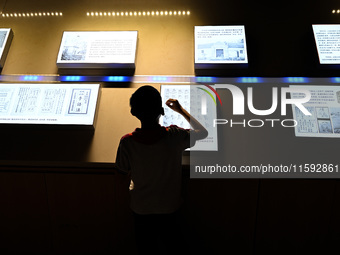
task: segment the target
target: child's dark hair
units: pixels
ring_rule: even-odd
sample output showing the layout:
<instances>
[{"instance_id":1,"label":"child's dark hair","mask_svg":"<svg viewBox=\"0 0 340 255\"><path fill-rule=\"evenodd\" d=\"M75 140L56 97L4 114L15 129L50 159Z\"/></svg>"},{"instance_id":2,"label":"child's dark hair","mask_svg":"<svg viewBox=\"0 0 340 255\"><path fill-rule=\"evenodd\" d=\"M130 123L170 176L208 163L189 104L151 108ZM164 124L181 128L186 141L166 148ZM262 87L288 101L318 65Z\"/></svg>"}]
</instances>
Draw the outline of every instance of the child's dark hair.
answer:
<instances>
[{"instance_id":1,"label":"child's dark hair","mask_svg":"<svg viewBox=\"0 0 340 255\"><path fill-rule=\"evenodd\" d=\"M158 90L151 86L145 85L136 90L132 95L130 99L131 113L139 119L144 121L145 120L152 120L157 119L159 115L164 114L162 106L162 99Z\"/></svg>"}]
</instances>

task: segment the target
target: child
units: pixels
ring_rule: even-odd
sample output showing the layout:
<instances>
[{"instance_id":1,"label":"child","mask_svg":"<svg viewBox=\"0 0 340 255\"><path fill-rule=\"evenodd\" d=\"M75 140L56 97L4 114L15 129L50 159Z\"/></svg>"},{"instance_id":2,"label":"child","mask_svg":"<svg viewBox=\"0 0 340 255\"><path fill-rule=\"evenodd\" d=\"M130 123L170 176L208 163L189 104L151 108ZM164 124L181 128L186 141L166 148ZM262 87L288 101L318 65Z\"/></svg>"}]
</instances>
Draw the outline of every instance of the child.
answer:
<instances>
[{"instance_id":1,"label":"child","mask_svg":"<svg viewBox=\"0 0 340 255\"><path fill-rule=\"evenodd\" d=\"M167 242L172 243L164 250L168 250L175 247L173 241L178 235L176 225L177 212L180 208L181 198L182 154L185 149L193 146L196 140L204 139L208 134L207 130L182 107L176 99L169 99L165 104L171 109L182 115L192 126L193 130L186 130L175 126L165 127L159 126L159 117L164 114L161 96L157 90L151 86L142 86L130 97L131 114L136 117L141 121L141 128L138 128L133 132L122 137L117 153L116 164L119 171L131 174L132 185L130 187L130 205L134 215L137 246L141 254L153 254L153 250L157 248L157 239L162 238ZM162 254L157 250L154 254Z\"/></svg>"}]
</instances>

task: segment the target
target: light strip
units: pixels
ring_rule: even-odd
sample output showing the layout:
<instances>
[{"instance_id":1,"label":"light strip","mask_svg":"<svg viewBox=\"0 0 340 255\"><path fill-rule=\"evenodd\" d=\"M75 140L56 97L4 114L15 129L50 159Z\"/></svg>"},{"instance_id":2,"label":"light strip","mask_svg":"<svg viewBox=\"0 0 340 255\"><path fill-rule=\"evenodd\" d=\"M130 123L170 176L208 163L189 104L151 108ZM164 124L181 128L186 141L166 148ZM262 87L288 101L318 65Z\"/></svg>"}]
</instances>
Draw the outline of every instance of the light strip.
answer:
<instances>
[{"instance_id":1,"label":"light strip","mask_svg":"<svg viewBox=\"0 0 340 255\"><path fill-rule=\"evenodd\" d=\"M2 13L0 14L0 18L18 18L35 17L62 17L63 15L63 13L61 12L27 12L23 13Z\"/></svg>"},{"instance_id":2,"label":"light strip","mask_svg":"<svg viewBox=\"0 0 340 255\"><path fill-rule=\"evenodd\" d=\"M310 80L306 77L285 77L284 80L284 82L289 83L308 83L309 81Z\"/></svg>"},{"instance_id":3,"label":"light strip","mask_svg":"<svg viewBox=\"0 0 340 255\"><path fill-rule=\"evenodd\" d=\"M169 10L171 11L165 10L151 10L149 11L120 11L106 12L90 11L85 14L89 17L148 17L167 16L188 16L192 13L190 11L174 10Z\"/></svg>"},{"instance_id":4,"label":"light strip","mask_svg":"<svg viewBox=\"0 0 340 255\"><path fill-rule=\"evenodd\" d=\"M94 82L117 83L138 83L147 84L147 83L154 84L154 83L161 84L163 83L168 84L191 84L195 83L210 84L239 83L256 83L260 84L265 83L284 83L288 84L305 83L311 84L334 83L340 83L340 77L321 77L317 78L305 77L279 77L275 78L261 77L218 77L204 76L182 75L152 75L116 76L91 76L69 75L46 75L33 74L29 75L0 75L0 82L41 82L45 83L66 82Z\"/></svg>"},{"instance_id":5,"label":"light strip","mask_svg":"<svg viewBox=\"0 0 340 255\"><path fill-rule=\"evenodd\" d=\"M239 77L237 80L238 82L243 83L262 83L263 81L264 80L260 77Z\"/></svg>"},{"instance_id":6,"label":"light strip","mask_svg":"<svg viewBox=\"0 0 340 255\"><path fill-rule=\"evenodd\" d=\"M334 8L332 11L333 14L340 14L340 9L335 10Z\"/></svg>"}]
</instances>

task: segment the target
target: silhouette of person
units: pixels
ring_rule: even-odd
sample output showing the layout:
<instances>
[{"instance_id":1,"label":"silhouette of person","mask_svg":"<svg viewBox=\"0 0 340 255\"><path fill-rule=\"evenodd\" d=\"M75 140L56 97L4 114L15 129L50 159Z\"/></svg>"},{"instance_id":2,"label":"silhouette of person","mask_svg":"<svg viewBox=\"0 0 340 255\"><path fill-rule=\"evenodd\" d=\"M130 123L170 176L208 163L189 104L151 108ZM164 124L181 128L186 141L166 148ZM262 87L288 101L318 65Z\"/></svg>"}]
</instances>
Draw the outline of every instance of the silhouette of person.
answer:
<instances>
[{"instance_id":1,"label":"silhouette of person","mask_svg":"<svg viewBox=\"0 0 340 255\"><path fill-rule=\"evenodd\" d=\"M178 223L178 213L181 203L182 154L185 149L193 146L197 140L204 139L208 134L207 130L181 106L177 99L169 99L166 103L167 107L183 116L193 128L189 130L172 125L168 127L164 127L159 124L159 117L164 114L160 93L152 86L147 85L139 88L130 98L131 114L139 119L141 123L141 128L136 128L133 132L122 137L117 151L116 164L119 171L130 175L131 179L130 192L130 206L134 216L136 244L140 254L173 254L178 251L178 246L183 240L180 236L180 227Z\"/></svg>"}]
</instances>

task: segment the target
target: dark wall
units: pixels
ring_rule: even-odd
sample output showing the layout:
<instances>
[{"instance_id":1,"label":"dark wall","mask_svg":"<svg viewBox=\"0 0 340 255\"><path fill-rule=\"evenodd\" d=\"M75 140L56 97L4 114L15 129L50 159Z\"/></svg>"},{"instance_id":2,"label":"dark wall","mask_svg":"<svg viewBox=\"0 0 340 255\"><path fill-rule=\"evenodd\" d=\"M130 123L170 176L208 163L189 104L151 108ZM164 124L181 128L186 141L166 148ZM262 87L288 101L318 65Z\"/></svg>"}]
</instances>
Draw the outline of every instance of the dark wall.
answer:
<instances>
[{"instance_id":1,"label":"dark wall","mask_svg":"<svg viewBox=\"0 0 340 255\"><path fill-rule=\"evenodd\" d=\"M334 76L338 73L339 67L324 66L320 66L316 49L312 28L312 24L335 24L339 23L339 14L333 14L331 10L339 8L335 1L297 1L290 0L281 3L262 1L219 1L207 11L201 3L198 11L209 25L220 25L231 24L238 25L245 24L247 45L249 61L249 67L244 70L233 69L229 70L206 72L204 73L213 75L217 73L222 76L259 76L270 77L293 76L302 76L321 77Z\"/></svg>"},{"instance_id":2,"label":"dark wall","mask_svg":"<svg viewBox=\"0 0 340 255\"><path fill-rule=\"evenodd\" d=\"M128 190L129 180L123 176L117 175L107 167L88 168L70 167L12 167L1 167L0 176L0 228L0 254L135 254L132 227L131 213L128 202Z\"/></svg>"},{"instance_id":3,"label":"dark wall","mask_svg":"<svg viewBox=\"0 0 340 255\"><path fill-rule=\"evenodd\" d=\"M181 213L184 238L190 254L210 254L215 255L234 254L332 254L339 251L338 244L340 237L339 198L340 186L338 180L271 180L245 179L241 180L215 179L189 179L188 172L184 168L183 177L183 194L184 202ZM129 205L127 188L129 183L127 178L112 171L112 166L56 167L1 167L0 171L0 238L0 254L136 254L133 230L133 220Z\"/></svg>"}]
</instances>

